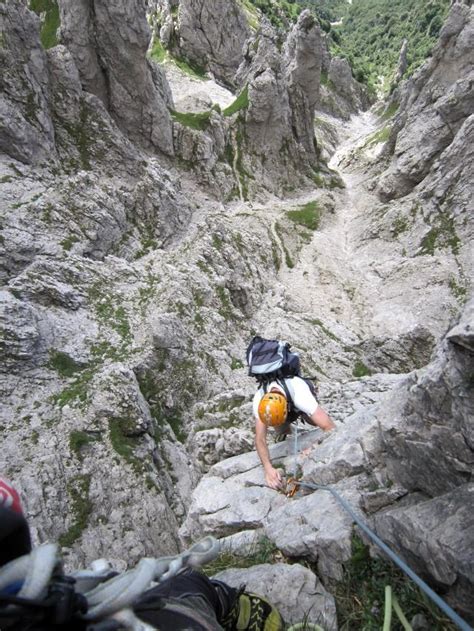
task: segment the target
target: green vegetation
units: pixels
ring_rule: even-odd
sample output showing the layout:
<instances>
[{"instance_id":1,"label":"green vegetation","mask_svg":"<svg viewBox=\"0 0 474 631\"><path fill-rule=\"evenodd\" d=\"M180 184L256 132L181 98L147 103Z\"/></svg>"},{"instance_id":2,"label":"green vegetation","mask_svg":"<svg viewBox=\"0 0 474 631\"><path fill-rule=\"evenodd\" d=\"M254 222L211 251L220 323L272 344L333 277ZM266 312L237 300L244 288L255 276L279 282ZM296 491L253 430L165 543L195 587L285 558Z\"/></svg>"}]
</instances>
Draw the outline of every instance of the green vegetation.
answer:
<instances>
[{"instance_id":1,"label":"green vegetation","mask_svg":"<svg viewBox=\"0 0 474 631\"><path fill-rule=\"evenodd\" d=\"M343 580L337 584L334 594L336 602L339 630L344 631L358 629L369 631L382 629L384 620L385 586L390 585L403 613L409 621L415 614L424 614L430 631L454 631L455 628L404 573L389 562L383 559L371 559L368 548L359 537L353 535L352 546L352 557L344 569ZM397 630L403 628L393 619L391 628Z\"/></svg>"},{"instance_id":2,"label":"green vegetation","mask_svg":"<svg viewBox=\"0 0 474 631\"><path fill-rule=\"evenodd\" d=\"M449 0L414 0L408 4L405 0L358 0L341 9L340 17L345 14L341 25L332 27L330 31L334 53L347 58L353 69L353 73L358 80L367 81L374 86L378 84L378 76L383 75L383 89L388 92L398 61L399 53L404 39L408 39L408 64L406 76L411 75L414 71L428 56L436 40L450 4Z\"/></svg>"},{"instance_id":3,"label":"green vegetation","mask_svg":"<svg viewBox=\"0 0 474 631\"><path fill-rule=\"evenodd\" d=\"M53 349L49 350L49 358L48 367L55 370L61 377L72 377L76 373L83 370L86 366L78 363L66 353Z\"/></svg>"},{"instance_id":4,"label":"green vegetation","mask_svg":"<svg viewBox=\"0 0 474 631\"><path fill-rule=\"evenodd\" d=\"M195 113L184 113L171 110L171 115L174 120L187 127L198 130L203 131L208 128L210 120L211 111Z\"/></svg>"},{"instance_id":5,"label":"green vegetation","mask_svg":"<svg viewBox=\"0 0 474 631\"><path fill-rule=\"evenodd\" d=\"M449 279L449 286L453 294L460 303L462 304L466 301L467 291L466 286L458 284L454 278Z\"/></svg>"},{"instance_id":6,"label":"green vegetation","mask_svg":"<svg viewBox=\"0 0 474 631\"><path fill-rule=\"evenodd\" d=\"M153 44L151 49L149 53L150 58L159 63L161 63L165 60L167 53L160 40L159 37L154 37Z\"/></svg>"},{"instance_id":7,"label":"green vegetation","mask_svg":"<svg viewBox=\"0 0 474 631\"><path fill-rule=\"evenodd\" d=\"M226 320L231 320L235 319L233 307L230 299L228 290L223 286L216 286L216 293L220 300L221 304L220 308L218 310L219 314Z\"/></svg>"},{"instance_id":8,"label":"green vegetation","mask_svg":"<svg viewBox=\"0 0 474 631\"><path fill-rule=\"evenodd\" d=\"M62 246L65 251L67 251L71 250L74 244L80 240L76 235L71 235L60 241L60 245Z\"/></svg>"},{"instance_id":9,"label":"green vegetation","mask_svg":"<svg viewBox=\"0 0 474 631\"><path fill-rule=\"evenodd\" d=\"M388 125L383 128L370 136L365 144L366 145L376 144L380 143L384 143L390 138L391 127Z\"/></svg>"},{"instance_id":10,"label":"green vegetation","mask_svg":"<svg viewBox=\"0 0 474 631\"><path fill-rule=\"evenodd\" d=\"M77 148L79 155L80 167L84 170L91 170L91 157L93 156L92 149L96 139L95 135L91 129L92 115L85 101L82 100L79 119L77 123L62 121L63 126L66 131Z\"/></svg>"},{"instance_id":11,"label":"green vegetation","mask_svg":"<svg viewBox=\"0 0 474 631\"><path fill-rule=\"evenodd\" d=\"M57 394L52 396L51 400L61 408L67 405L77 405L80 407L84 407L88 399L89 386L91 381L95 374L95 367L88 367L74 377L73 381L61 391Z\"/></svg>"},{"instance_id":12,"label":"green vegetation","mask_svg":"<svg viewBox=\"0 0 474 631\"><path fill-rule=\"evenodd\" d=\"M40 34L41 43L46 50L58 44L57 31L60 25L60 20L58 4L56 0L30 0L29 5L30 9L42 17L42 22Z\"/></svg>"},{"instance_id":13,"label":"green vegetation","mask_svg":"<svg viewBox=\"0 0 474 631\"><path fill-rule=\"evenodd\" d=\"M396 217L393 223L391 232L395 238L401 234L407 231L409 226L409 223L406 217L398 216L400 217Z\"/></svg>"},{"instance_id":14,"label":"green vegetation","mask_svg":"<svg viewBox=\"0 0 474 631\"><path fill-rule=\"evenodd\" d=\"M352 373L355 378L359 378L372 375L373 374L371 370L360 360L356 360Z\"/></svg>"},{"instance_id":15,"label":"green vegetation","mask_svg":"<svg viewBox=\"0 0 474 631\"><path fill-rule=\"evenodd\" d=\"M251 0L237 0L243 10L250 28L254 30L254 31L258 30L259 26L259 16L257 11L253 5Z\"/></svg>"},{"instance_id":16,"label":"green vegetation","mask_svg":"<svg viewBox=\"0 0 474 631\"><path fill-rule=\"evenodd\" d=\"M280 240L281 246L285 255L285 262L288 268L293 269L295 264L291 257L289 252L284 243L283 238L285 236L285 232L281 225L277 221L275 224L275 232L277 233ZM274 263L276 262L275 260L273 250L272 253ZM278 259L279 261L279 256Z\"/></svg>"},{"instance_id":17,"label":"green vegetation","mask_svg":"<svg viewBox=\"0 0 474 631\"><path fill-rule=\"evenodd\" d=\"M203 566L202 570L206 575L211 576L226 569L233 568L246 568L261 564L275 562L275 554L277 550L276 546L268 538L264 537L258 540L250 548L246 556L235 555L230 551L224 551L213 561L207 565Z\"/></svg>"},{"instance_id":18,"label":"green vegetation","mask_svg":"<svg viewBox=\"0 0 474 631\"><path fill-rule=\"evenodd\" d=\"M339 341L339 338L334 334L326 327L324 325L321 320L317 319L309 319L311 320L306 320L308 321L313 325L318 327L331 339L335 341Z\"/></svg>"},{"instance_id":19,"label":"green vegetation","mask_svg":"<svg viewBox=\"0 0 474 631\"><path fill-rule=\"evenodd\" d=\"M90 346L92 358L88 363L82 366L77 364L69 357L63 353L52 351L50 357L50 367L56 370L62 377L72 377L72 381L59 393L51 397L52 401L61 407L68 405L86 406L89 396L89 386L96 373L106 360L120 361L129 356L133 337L126 312L122 304L117 304L120 298L108 292L102 280L95 283L89 290L89 299L92 304L99 326L99 330L105 328L113 331L117 334L118 340L101 339Z\"/></svg>"},{"instance_id":20,"label":"green vegetation","mask_svg":"<svg viewBox=\"0 0 474 631\"><path fill-rule=\"evenodd\" d=\"M139 441L139 437L135 435L129 435L132 430L129 419L121 418L109 419L109 436L113 449L127 462L132 465L137 474L143 473L144 467L140 459L134 455L134 449Z\"/></svg>"},{"instance_id":21,"label":"green vegetation","mask_svg":"<svg viewBox=\"0 0 474 631\"><path fill-rule=\"evenodd\" d=\"M185 59L174 56L172 58L174 62L182 71L196 79L204 79L206 76L206 70L202 67L195 63Z\"/></svg>"},{"instance_id":22,"label":"green vegetation","mask_svg":"<svg viewBox=\"0 0 474 631\"><path fill-rule=\"evenodd\" d=\"M420 250L416 253L423 256L424 254L433 255L437 248L449 248L455 256L459 253L460 240L456 233L454 223L454 219L448 215L441 213L433 217L432 222L432 227L422 240L420 246Z\"/></svg>"},{"instance_id":23,"label":"green vegetation","mask_svg":"<svg viewBox=\"0 0 474 631\"><path fill-rule=\"evenodd\" d=\"M58 538L58 541L61 546L70 547L81 535L84 530L87 526L89 516L92 510L92 504L89 499L90 475L79 475L72 479L67 485L67 491L72 505L70 512L73 513L73 523L65 533Z\"/></svg>"},{"instance_id":24,"label":"green vegetation","mask_svg":"<svg viewBox=\"0 0 474 631\"><path fill-rule=\"evenodd\" d=\"M319 227L321 212L319 205L317 201L312 201L298 207L298 209L292 210L287 212L287 216L294 222L311 230L315 230Z\"/></svg>"},{"instance_id":25,"label":"green vegetation","mask_svg":"<svg viewBox=\"0 0 474 631\"><path fill-rule=\"evenodd\" d=\"M231 360L231 369L234 370L240 369L244 367L244 365L242 361L236 358L232 357Z\"/></svg>"},{"instance_id":26,"label":"green vegetation","mask_svg":"<svg viewBox=\"0 0 474 631\"><path fill-rule=\"evenodd\" d=\"M302 7L292 0L279 0L277 4L271 0L250 0L252 5L268 18L268 20L278 29L283 29L290 22L296 22L299 14L301 13Z\"/></svg>"},{"instance_id":27,"label":"green vegetation","mask_svg":"<svg viewBox=\"0 0 474 631\"><path fill-rule=\"evenodd\" d=\"M97 437L83 431L74 430L70 433L69 438L69 446L71 451L80 459L82 459L82 450L84 447L97 440Z\"/></svg>"},{"instance_id":28,"label":"green vegetation","mask_svg":"<svg viewBox=\"0 0 474 631\"><path fill-rule=\"evenodd\" d=\"M162 389L155 375L165 371L166 369L166 361L169 351L163 350L159 363L155 368L137 376L140 389L149 406L150 412L156 423L154 436L156 444L160 442L160 430L166 422L171 427L178 441L185 443L187 436L181 415L178 409L165 409L162 399ZM176 372L169 376L170 380L174 380L177 388L182 387L179 385L192 377L193 367L191 361L183 361L175 368ZM193 398L196 393L192 387L188 384L187 390L183 391L182 403L192 405L194 402Z\"/></svg>"},{"instance_id":29,"label":"green vegetation","mask_svg":"<svg viewBox=\"0 0 474 631\"><path fill-rule=\"evenodd\" d=\"M395 115L398 110L399 106L399 104L395 102L392 102L380 116L381 120L386 121L390 119Z\"/></svg>"},{"instance_id":30,"label":"green vegetation","mask_svg":"<svg viewBox=\"0 0 474 631\"><path fill-rule=\"evenodd\" d=\"M249 104L248 93L248 86L245 87L238 96L233 103L223 110L224 116L231 116L240 110L247 109Z\"/></svg>"}]
</instances>

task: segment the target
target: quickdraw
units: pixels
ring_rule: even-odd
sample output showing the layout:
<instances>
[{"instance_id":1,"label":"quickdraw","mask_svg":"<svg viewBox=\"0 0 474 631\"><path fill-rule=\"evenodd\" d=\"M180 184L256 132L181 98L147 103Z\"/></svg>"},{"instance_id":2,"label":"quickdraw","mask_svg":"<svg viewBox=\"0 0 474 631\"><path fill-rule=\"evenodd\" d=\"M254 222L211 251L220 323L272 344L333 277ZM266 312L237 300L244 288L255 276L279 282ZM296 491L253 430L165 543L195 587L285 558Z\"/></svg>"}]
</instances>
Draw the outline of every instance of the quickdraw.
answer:
<instances>
[{"instance_id":1,"label":"quickdraw","mask_svg":"<svg viewBox=\"0 0 474 631\"><path fill-rule=\"evenodd\" d=\"M287 498L291 498L295 495L298 490L300 485L298 480L295 478L291 477L286 480L285 487L282 492L286 495Z\"/></svg>"}]
</instances>

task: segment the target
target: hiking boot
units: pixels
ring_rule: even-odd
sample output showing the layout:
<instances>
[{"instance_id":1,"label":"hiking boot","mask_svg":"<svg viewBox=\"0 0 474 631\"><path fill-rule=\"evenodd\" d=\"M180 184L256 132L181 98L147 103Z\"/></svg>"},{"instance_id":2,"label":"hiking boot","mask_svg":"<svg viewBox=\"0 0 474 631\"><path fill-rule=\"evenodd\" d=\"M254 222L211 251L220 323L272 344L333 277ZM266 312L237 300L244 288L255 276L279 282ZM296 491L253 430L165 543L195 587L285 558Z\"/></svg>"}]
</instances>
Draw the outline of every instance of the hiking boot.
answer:
<instances>
[{"instance_id":1,"label":"hiking boot","mask_svg":"<svg viewBox=\"0 0 474 631\"><path fill-rule=\"evenodd\" d=\"M284 627L284 623L282 618L277 609L270 604L266 599L258 595L244 591L239 596L234 606L224 621L221 623L226 631L283 631Z\"/></svg>"}]
</instances>

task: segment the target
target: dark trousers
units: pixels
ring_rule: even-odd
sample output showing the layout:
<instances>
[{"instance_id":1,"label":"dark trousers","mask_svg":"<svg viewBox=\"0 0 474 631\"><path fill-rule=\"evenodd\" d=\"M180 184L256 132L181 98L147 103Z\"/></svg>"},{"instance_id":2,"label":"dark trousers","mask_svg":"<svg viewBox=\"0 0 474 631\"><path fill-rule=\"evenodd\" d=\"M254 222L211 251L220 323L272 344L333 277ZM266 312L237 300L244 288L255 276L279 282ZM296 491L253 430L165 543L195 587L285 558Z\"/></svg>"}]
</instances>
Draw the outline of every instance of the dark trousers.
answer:
<instances>
[{"instance_id":1,"label":"dark trousers","mask_svg":"<svg viewBox=\"0 0 474 631\"><path fill-rule=\"evenodd\" d=\"M190 569L186 569L143 594L133 608L139 618L161 630L178 631L182 629L201 631L218 631L224 628L221 624L235 604L240 591L217 580L211 579L199 572Z\"/></svg>"}]
</instances>

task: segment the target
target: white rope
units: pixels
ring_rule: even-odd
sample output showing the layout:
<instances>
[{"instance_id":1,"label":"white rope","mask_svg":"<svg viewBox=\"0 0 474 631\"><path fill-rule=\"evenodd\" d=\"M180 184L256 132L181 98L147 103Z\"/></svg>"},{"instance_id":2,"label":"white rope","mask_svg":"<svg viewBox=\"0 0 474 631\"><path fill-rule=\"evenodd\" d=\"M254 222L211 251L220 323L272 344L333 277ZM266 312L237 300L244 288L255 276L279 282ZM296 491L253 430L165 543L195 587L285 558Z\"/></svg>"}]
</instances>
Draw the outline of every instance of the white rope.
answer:
<instances>
[{"instance_id":1,"label":"white rope","mask_svg":"<svg viewBox=\"0 0 474 631\"><path fill-rule=\"evenodd\" d=\"M37 547L30 553L12 561L1 568L0 575L0 591L13 583L23 583L21 590L17 593L18 597L29 599L39 599L46 595L47 588L55 567L58 561L58 546L55 544L46 544Z\"/></svg>"},{"instance_id":2,"label":"white rope","mask_svg":"<svg viewBox=\"0 0 474 631\"><path fill-rule=\"evenodd\" d=\"M89 610L84 617L90 621L109 616L130 606L138 596L148 589L153 581L162 581L173 576L185 567L196 567L204 565L212 560L220 553L220 542L213 537L208 536L181 553L177 555L155 559L149 558L142 559L136 568L102 583L84 594L89 604Z\"/></svg>"}]
</instances>

